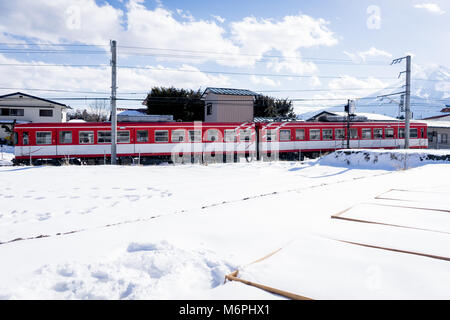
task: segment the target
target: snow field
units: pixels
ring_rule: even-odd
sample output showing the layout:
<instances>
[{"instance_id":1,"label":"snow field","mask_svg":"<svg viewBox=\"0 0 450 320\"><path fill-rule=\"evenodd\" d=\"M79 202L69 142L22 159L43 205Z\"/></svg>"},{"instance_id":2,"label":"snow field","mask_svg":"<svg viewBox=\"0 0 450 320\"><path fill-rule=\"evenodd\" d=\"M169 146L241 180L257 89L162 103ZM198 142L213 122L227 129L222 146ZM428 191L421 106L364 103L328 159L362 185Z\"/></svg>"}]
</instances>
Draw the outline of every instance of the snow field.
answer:
<instances>
[{"instance_id":1,"label":"snow field","mask_svg":"<svg viewBox=\"0 0 450 320\"><path fill-rule=\"evenodd\" d=\"M426 222L428 228L446 231L450 221L443 212L431 212L424 218L420 212L381 206L416 201L415 205L433 205L438 209L447 208L446 194L450 194L447 164L424 165L410 170L378 170L326 165L319 160L303 163L287 162L212 165L204 166L112 167L108 166L74 167L1 168L0 223L0 241L49 234L46 238L18 241L0 244L0 298L11 299L275 299L282 298L234 281L223 284L224 276L237 269L241 278L316 299L394 299L407 298L444 299L450 297L448 286L448 261L353 245L336 240L348 241L450 257L449 234L404 228L331 219L332 215L348 210L342 215L418 227ZM280 252L261 262L248 264L281 247ZM39 214L50 212L47 219L39 219ZM74 230L81 231L63 235L56 234ZM398 200L377 199L380 195Z\"/></svg>"}]
</instances>

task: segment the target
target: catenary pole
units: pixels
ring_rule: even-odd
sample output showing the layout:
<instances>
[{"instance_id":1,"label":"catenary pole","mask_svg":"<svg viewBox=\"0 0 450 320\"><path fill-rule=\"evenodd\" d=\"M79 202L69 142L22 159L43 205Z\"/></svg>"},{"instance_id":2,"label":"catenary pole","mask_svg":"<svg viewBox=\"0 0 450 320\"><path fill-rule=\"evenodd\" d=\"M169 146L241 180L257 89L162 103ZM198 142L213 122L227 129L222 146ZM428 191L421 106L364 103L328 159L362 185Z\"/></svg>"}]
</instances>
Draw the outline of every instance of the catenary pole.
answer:
<instances>
[{"instance_id":1,"label":"catenary pole","mask_svg":"<svg viewBox=\"0 0 450 320\"><path fill-rule=\"evenodd\" d=\"M405 149L409 149L410 145L410 120L411 114L410 109L410 105L411 83L411 56L408 55L406 58L406 72L405 105Z\"/></svg>"},{"instance_id":2,"label":"catenary pole","mask_svg":"<svg viewBox=\"0 0 450 320\"><path fill-rule=\"evenodd\" d=\"M116 94L117 86L116 88L117 66L117 44L115 40L110 41L111 48L111 52L112 56L111 61L112 73L111 81L112 79L111 92L111 165L115 165L117 156L117 123L116 100Z\"/></svg>"}]
</instances>

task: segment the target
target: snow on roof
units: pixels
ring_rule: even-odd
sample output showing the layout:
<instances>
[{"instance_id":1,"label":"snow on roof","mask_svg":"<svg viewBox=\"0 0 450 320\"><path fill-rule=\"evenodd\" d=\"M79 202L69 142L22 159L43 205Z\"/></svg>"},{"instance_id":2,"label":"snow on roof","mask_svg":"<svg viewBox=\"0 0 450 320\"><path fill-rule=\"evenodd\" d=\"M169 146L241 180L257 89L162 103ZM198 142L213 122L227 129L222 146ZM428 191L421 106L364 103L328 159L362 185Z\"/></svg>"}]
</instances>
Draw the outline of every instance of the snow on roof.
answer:
<instances>
[{"instance_id":1,"label":"snow on roof","mask_svg":"<svg viewBox=\"0 0 450 320\"><path fill-rule=\"evenodd\" d=\"M421 120L418 122L425 123L426 123L428 127L443 128L450 128L450 121L431 121Z\"/></svg>"},{"instance_id":2,"label":"snow on roof","mask_svg":"<svg viewBox=\"0 0 450 320\"><path fill-rule=\"evenodd\" d=\"M369 120L376 121L398 121L399 119L383 115L379 114L371 113L356 113L356 116L365 117ZM339 116L347 116L347 113L345 112L336 112L334 111L330 113L333 113Z\"/></svg>"},{"instance_id":3,"label":"snow on roof","mask_svg":"<svg viewBox=\"0 0 450 320\"><path fill-rule=\"evenodd\" d=\"M82 123L86 122L85 120L81 119L72 119L66 122L73 123Z\"/></svg>"},{"instance_id":4,"label":"snow on roof","mask_svg":"<svg viewBox=\"0 0 450 320\"><path fill-rule=\"evenodd\" d=\"M122 111L117 114L117 115L126 116L140 116L145 115L147 114L138 110L133 110L127 109L129 110Z\"/></svg>"}]
</instances>

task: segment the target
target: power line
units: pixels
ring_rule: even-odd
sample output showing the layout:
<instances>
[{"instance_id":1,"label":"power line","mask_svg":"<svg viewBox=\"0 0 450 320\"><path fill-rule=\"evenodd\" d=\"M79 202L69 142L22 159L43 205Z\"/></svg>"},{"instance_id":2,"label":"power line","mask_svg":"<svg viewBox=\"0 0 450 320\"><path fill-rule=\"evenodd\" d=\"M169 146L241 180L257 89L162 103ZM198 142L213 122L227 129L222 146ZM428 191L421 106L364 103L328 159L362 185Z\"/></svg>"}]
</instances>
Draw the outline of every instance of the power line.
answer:
<instances>
[{"instance_id":1,"label":"power line","mask_svg":"<svg viewBox=\"0 0 450 320\"><path fill-rule=\"evenodd\" d=\"M318 64L328 64L353 66L374 66L387 65L387 63L379 61L357 62L352 60L328 58L298 57L274 56L276 55L267 56L263 55L259 56L254 55L257 57L256 62L273 62L275 58L281 58L285 60L296 60L309 61ZM218 58L206 55L177 54L163 53L147 53L127 52L123 52L123 54L131 56L145 56L169 58L198 59L205 60L226 61L240 59L243 55L235 54L227 55L227 57ZM78 50L44 49L18 49L0 48L0 53L29 54L98 54L107 55L107 51Z\"/></svg>"},{"instance_id":2,"label":"power line","mask_svg":"<svg viewBox=\"0 0 450 320\"><path fill-rule=\"evenodd\" d=\"M0 43L0 45L9 46L53 46L51 47L60 46L66 46L71 47L69 46L78 47L86 47L90 46L103 47L109 47L109 45L101 44L78 44L58 43L12 43L8 43L2 42L4 43Z\"/></svg>"},{"instance_id":3,"label":"power line","mask_svg":"<svg viewBox=\"0 0 450 320\"><path fill-rule=\"evenodd\" d=\"M220 71L200 70L171 69L164 68L152 67L132 66L122 65L117 68L128 69L149 70L171 72L188 72L199 73L214 74L235 75L246 76L251 75L256 76L277 77L300 78L310 78L333 79L342 79L346 76L331 76L309 75L283 74L261 73L239 72ZM33 64L11 63L1 63L0 66L34 67L81 67L102 68L109 67L109 65L103 64ZM382 80L398 80L398 78L384 77L366 76L364 77L351 77L357 79L366 79L371 77ZM437 82L447 82L446 80L424 79L416 79L415 80Z\"/></svg>"},{"instance_id":4,"label":"power line","mask_svg":"<svg viewBox=\"0 0 450 320\"><path fill-rule=\"evenodd\" d=\"M278 92L323 92L346 91L373 90L392 89L398 89L398 87L368 87L364 88L353 88L331 89L327 88L321 89L298 89L276 90L251 90L257 92L277 93ZM54 92L72 93L95 94L109 94L109 92L91 91L63 90L65 89L53 89L31 88L9 87L0 87L0 89L7 90L16 90L31 91ZM147 91L121 92L121 94L149 94L151 91L151 89Z\"/></svg>"}]
</instances>

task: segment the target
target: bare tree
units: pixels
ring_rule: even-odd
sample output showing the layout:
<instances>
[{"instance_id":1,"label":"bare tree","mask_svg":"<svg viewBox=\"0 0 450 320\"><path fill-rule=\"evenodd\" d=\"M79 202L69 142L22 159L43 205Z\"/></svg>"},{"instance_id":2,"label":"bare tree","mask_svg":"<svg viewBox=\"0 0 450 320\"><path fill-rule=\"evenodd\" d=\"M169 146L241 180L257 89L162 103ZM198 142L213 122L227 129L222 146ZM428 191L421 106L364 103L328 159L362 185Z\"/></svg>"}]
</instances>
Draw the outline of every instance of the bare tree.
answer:
<instances>
[{"instance_id":1,"label":"bare tree","mask_svg":"<svg viewBox=\"0 0 450 320\"><path fill-rule=\"evenodd\" d=\"M101 122L105 121L108 119L110 111L110 107L106 100L95 100L95 102L89 105L89 119L85 119L86 121Z\"/></svg>"}]
</instances>

